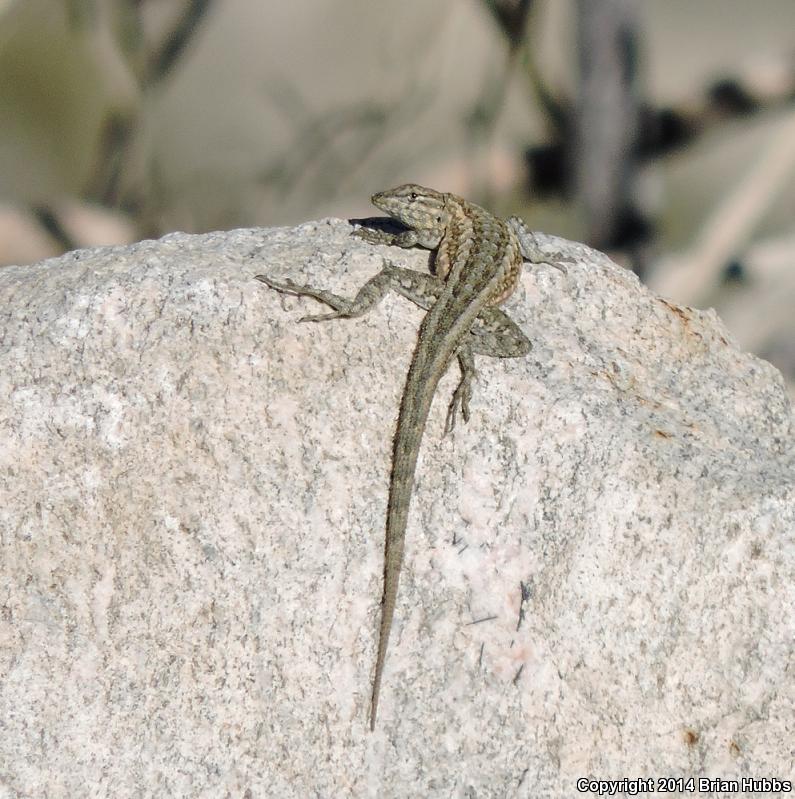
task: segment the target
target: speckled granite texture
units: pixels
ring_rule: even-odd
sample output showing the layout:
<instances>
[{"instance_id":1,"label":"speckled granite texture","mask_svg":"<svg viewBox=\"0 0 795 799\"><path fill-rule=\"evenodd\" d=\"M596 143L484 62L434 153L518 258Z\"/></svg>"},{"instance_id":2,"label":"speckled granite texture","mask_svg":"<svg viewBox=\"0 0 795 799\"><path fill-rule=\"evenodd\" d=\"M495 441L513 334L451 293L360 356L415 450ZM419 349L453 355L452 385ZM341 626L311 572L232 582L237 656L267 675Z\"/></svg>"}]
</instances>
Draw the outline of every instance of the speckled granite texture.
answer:
<instances>
[{"instance_id":1,"label":"speckled granite texture","mask_svg":"<svg viewBox=\"0 0 795 799\"><path fill-rule=\"evenodd\" d=\"M631 275L588 253L564 275L544 265L529 270L506 308L535 344L528 358L479 361L470 423L443 438L443 421L458 370L443 379L426 433L377 731L367 732L367 713L376 639L389 459L399 397L422 312L394 297L362 319L298 325L300 315L320 310L312 300L282 297L251 278L261 271L349 294L388 259L424 270L428 254L371 246L350 238L347 222L328 220L294 228L169 237L128 247L77 252L30 267L0 270L0 797L468 797L572 797L578 777L792 777L795 730L793 663L795 481L792 412L777 371L737 348L715 315L677 307L650 294Z\"/></svg>"}]
</instances>

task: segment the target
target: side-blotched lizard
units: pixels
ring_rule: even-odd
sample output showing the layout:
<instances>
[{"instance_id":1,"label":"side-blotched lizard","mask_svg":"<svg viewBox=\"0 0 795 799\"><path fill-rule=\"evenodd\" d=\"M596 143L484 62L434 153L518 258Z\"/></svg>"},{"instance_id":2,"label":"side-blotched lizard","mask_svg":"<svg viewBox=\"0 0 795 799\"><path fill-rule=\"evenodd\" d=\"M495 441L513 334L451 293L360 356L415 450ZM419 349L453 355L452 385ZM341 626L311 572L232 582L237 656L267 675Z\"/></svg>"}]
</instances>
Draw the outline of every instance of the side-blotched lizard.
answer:
<instances>
[{"instance_id":1,"label":"side-blotched lizard","mask_svg":"<svg viewBox=\"0 0 795 799\"><path fill-rule=\"evenodd\" d=\"M379 640L371 695L370 726L374 729L387 648L394 615L417 458L432 401L439 381L455 356L462 372L447 413L446 432L455 426L457 408L468 421L475 354L502 357L519 357L530 351L532 345L513 321L496 307L512 294L518 283L524 258L534 262L551 262L549 257L535 247L533 236L515 216L505 222L480 207L457 196L410 184L373 195L372 203L407 228L398 234L362 229L355 233L367 241L409 247L417 245L436 250L434 276L387 265L361 288L353 300L289 281L278 282L262 274L256 278L279 292L312 297L335 309L333 313L303 317L304 322L361 316L377 304L392 289L429 311L422 322L402 397L395 436L386 525L384 571Z\"/></svg>"}]
</instances>

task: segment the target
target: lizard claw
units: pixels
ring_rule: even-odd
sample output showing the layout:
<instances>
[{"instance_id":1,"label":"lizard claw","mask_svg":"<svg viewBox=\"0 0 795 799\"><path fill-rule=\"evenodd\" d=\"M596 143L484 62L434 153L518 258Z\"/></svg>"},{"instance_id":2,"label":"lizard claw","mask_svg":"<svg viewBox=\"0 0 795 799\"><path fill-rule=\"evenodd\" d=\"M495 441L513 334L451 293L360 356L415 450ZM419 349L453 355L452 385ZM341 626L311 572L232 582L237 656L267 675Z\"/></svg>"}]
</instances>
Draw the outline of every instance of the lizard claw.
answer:
<instances>
[{"instance_id":1,"label":"lizard claw","mask_svg":"<svg viewBox=\"0 0 795 799\"><path fill-rule=\"evenodd\" d=\"M351 236L362 239L366 242L373 244L393 244L395 236L385 231L369 228L360 227L352 231Z\"/></svg>"},{"instance_id":2,"label":"lizard claw","mask_svg":"<svg viewBox=\"0 0 795 799\"><path fill-rule=\"evenodd\" d=\"M463 419L466 424L470 418L469 401L471 397L471 381L467 379L462 379L455 391L448 409L445 424L444 434L446 435L454 430L456 424L458 407L460 406Z\"/></svg>"},{"instance_id":3,"label":"lizard claw","mask_svg":"<svg viewBox=\"0 0 795 799\"><path fill-rule=\"evenodd\" d=\"M298 321L301 322L315 322L324 321L341 318L345 316L341 311L337 311L328 314L310 315L301 317Z\"/></svg>"},{"instance_id":4,"label":"lizard claw","mask_svg":"<svg viewBox=\"0 0 795 799\"><path fill-rule=\"evenodd\" d=\"M287 277L283 282L276 281L265 275L256 275L255 278L256 279L273 289L280 292L300 296L300 290L302 288Z\"/></svg>"}]
</instances>

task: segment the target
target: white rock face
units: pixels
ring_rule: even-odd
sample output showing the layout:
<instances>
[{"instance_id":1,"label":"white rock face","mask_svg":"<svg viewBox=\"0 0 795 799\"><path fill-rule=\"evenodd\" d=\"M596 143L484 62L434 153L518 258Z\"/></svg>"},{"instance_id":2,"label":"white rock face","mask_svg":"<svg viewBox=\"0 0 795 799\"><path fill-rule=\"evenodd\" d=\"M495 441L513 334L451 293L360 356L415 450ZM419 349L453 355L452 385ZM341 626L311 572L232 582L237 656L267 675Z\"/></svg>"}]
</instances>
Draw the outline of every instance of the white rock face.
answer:
<instances>
[{"instance_id":1,"label":"white rock face","mask_svg":"<svg viewBox=\"0 0 795 799\"><path fill-rule=\"evenodd\" d=\"M792 413L780 376L770 365L738 350L715 315L673 306L647 292L633 276L588 252L564 274L543 265L529 269L506 309L535 344L528 358L480 360L470 422L443 438L442 426L458 368L442 380L421 454L396 617L375 734L368 733L367 718L381 591L384 520L392 439L400 395L422 312L397 296L361 319L299 325L299 316L322 310L310 299L285 298L252 279L262 272L349 295L388 259L424 270L428 254L371 246L350 237L348 223L332 220L285 229L170 237L129 247L83 251L0 275L0 797L572 797L581 777L792 778L795 478Z\"/></svg>"}]
</instances>

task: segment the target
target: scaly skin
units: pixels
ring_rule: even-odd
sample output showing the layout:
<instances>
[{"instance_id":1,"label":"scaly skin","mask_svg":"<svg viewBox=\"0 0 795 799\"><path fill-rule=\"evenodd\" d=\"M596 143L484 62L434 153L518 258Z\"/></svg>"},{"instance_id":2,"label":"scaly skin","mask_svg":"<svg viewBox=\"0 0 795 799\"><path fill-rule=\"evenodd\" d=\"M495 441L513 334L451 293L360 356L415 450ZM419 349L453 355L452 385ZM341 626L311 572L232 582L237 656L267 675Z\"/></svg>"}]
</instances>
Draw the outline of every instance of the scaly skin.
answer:
<instances>
[{"instance_id":1,"label":"scaly skin","mask_svg":"<svg viewBox=\"0 0 795 799\"><path fill-rule=\"evenodd\" d=\"M372 196L373 203L407 228L397 235L373 230L360 230L355 233L369 242L411 247L417 245L436 250L435 276L387 265L361 288L352 301L322 290L260 275L256 277L274 290L289 294L312 297L332 308L334 313L304 317L305 322L359 316L373 308L389 290L396 291L428 311L420 327L418 340L406 380L395 434L386 526L383 589L378 648L371 696L370 727L374 729L387 650L394 616L417 459L431 404L440 379L456 356L463 374L448 411L446 430L453 428L459 406L466 422L476 353L497 357L519 357L529 352L531 345L519 328L497 306L515 290L522 268L522 250L530 260L535 260L535 241L519 220L502 221L483 209L455 195L409 184Z\"/></svg>"},{"instance_id":2,"label":"scaly skin","mask_svg":"<svg viewBox=\"0 0 795 799\"><path fill-rule=\"evenodd\" d=\"M506 224L483 209L459 197L410 184L372 196L373 204L408 227L416 236L407 235L404 239L430 247L437 246L436 273L446 281L443 291L422 322L416 347L408 373L402 398L394 442L392 470L386 524L383 595L379 639L371 701L370 726L374 729L385 661L395 609L400 574L404 555L405 535L418 454L433 397L439 381L466 338L480 312L487 306L502 302L515 290L522 268L522 258L516 237Z\"/></svg>"}]
</instances>

